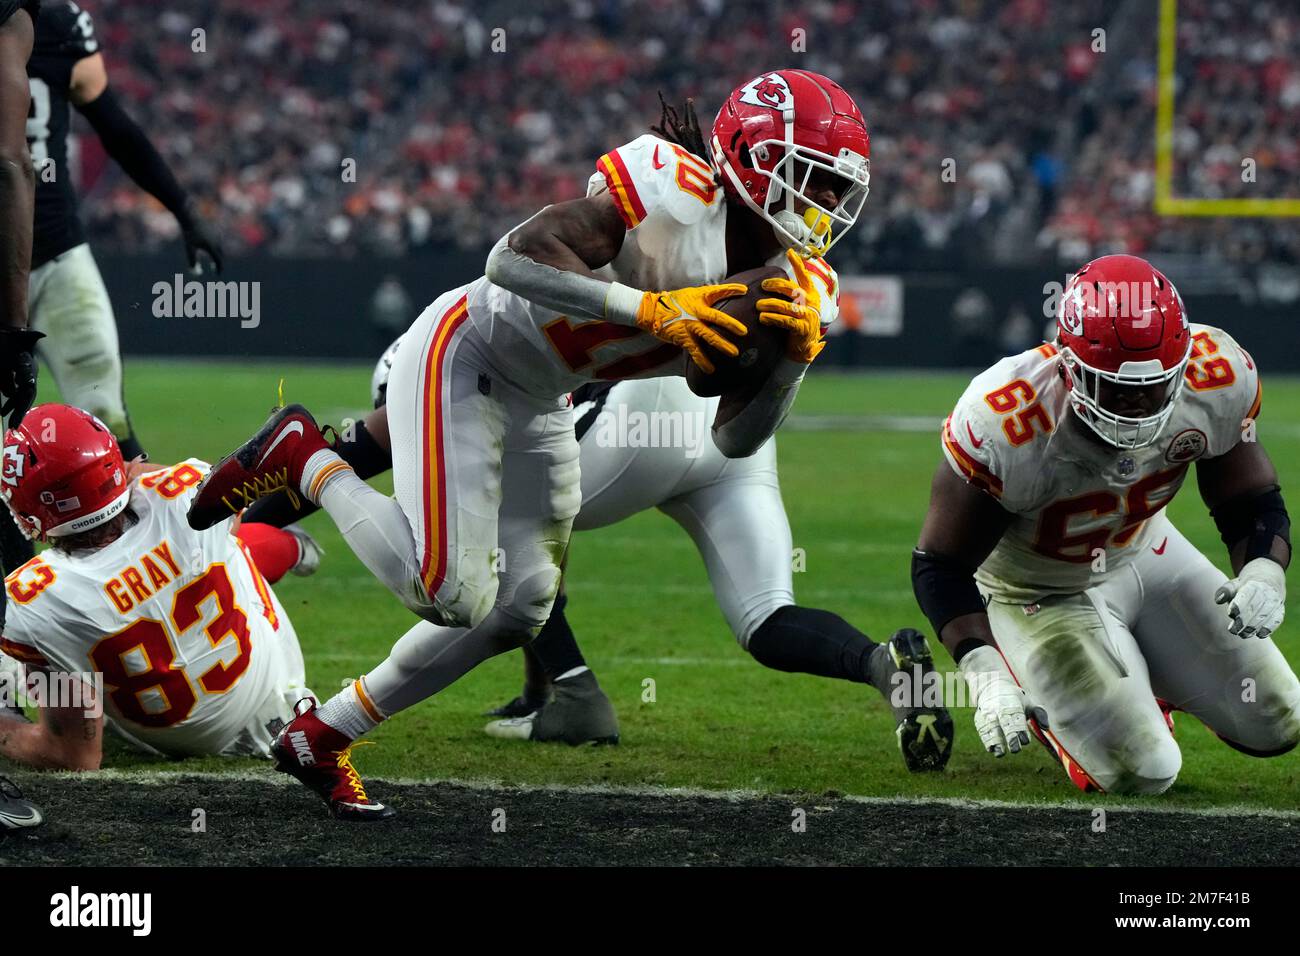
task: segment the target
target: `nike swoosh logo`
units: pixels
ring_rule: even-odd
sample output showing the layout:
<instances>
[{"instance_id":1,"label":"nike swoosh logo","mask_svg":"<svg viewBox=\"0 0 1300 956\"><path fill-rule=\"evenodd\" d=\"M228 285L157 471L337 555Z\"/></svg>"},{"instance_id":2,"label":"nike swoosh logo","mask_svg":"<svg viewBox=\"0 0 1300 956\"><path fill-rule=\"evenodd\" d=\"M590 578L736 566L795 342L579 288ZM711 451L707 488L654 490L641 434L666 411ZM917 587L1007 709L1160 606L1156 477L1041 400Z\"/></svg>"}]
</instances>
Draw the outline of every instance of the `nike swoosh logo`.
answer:
<instances>
[{"instance_id":1,"label":"nike swoosh logo","mask_svg":"<svg viewBox=\"0 0 1300 956\"><path fill-rule=\"evenodd\" d=\"M20 815L13 812L0 810L0 822L14 828L36 826L43 822L43 818L40 812L34 808L29 808L25 813Z\"/></svg>"},{"instance_id":2,"label":"nike swoosh logo","mask_svg":"<svg viewBox=\"0 0 1300 956\"><path fill-rule=\"evenodd\" d=\"M984 442L976 438L969 423L967 425L968 434L972 443L973 443L976 449L980 448Z\"/></svg>"},{"instance_id":3,"label":"nike swoosh logo","mask_svg":"<svg viewBox=\"0 0 1300 956\"><path fill-rule=\"evenodd\" d=\"M295 434L299 436L304 435L304 429L302 423L298 421L293 421L289 426L282 430L273 443L268 447L259 460L256 467L260 468L275 449L285 438L291 434Z\"/></svg>"},{"instance_id":4,"label":"nike swoosh logo","mask_svg":"<svg viewBox=\"0 0 1300 956\"><path fill-rule=\"evenodd\" d=\"M1157 555L1163 555L1167 546L1168 538L1166 537L1158 548L1152 548L1153 552Z\"/></svg>"},{"instance_id":5,"label":"nike swoosh logo","mask_svg":"<svg viewBox=\"0 0 1300 956\"><path fill-rule=\"evenodd\" d=\"M658 169L662 168L665 164L659 160L659 147L656 146L653 154L652 161L653 168Z\"/></svg>"}]
</instances>

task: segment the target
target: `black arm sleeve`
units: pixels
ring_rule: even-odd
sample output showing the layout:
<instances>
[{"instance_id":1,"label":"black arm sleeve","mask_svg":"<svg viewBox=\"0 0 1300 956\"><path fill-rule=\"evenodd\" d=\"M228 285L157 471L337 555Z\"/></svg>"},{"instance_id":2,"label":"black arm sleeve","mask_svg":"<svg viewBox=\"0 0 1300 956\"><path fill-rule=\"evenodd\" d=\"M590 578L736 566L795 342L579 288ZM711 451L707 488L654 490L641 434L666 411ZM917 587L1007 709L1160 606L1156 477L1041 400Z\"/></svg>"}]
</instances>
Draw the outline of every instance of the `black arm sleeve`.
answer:
<instances>
[{"instance_id":1,"label":"black arm sleeve","mask_svg":"<svg viewBox=\"0 0 1300 956\"><path fill-rule=\"evenodd\" d=\"M144 132L124 111L111 89L105 89L95 100L78 108L94 129L108 153L132 179L136 184L156 198L184 224L190 216L186 210L186 193Z\"/></svg>"},{"instance_id":2,"label":"black arm sleeve","mask_svg":"<svg viewBox=\"0 0 1300 956\"><path fill-rule=\"evenodd\" d=\"M931 623L938 637L949 621L961 616L985 611L985 604L974 579L972 570L945 556L914 549L912 559L912 583L918 605Z\"/></svg>"},{"instance_id":3,"label":"black arm sleeve","mask_svg":"<svg viewBox=\"0 0 1300 956\"><path fill-rule=\"evenodd\" d=\"M1291 553L1290 520L1279 486L1274 485L1263 491L1240 495L1219 505L1210 512L1230 553L1242 540L1246 542L1245 561L1272 556L1274 538L1280 538L1287 546L1288 561Z\"/></svg>"}]
</instances>

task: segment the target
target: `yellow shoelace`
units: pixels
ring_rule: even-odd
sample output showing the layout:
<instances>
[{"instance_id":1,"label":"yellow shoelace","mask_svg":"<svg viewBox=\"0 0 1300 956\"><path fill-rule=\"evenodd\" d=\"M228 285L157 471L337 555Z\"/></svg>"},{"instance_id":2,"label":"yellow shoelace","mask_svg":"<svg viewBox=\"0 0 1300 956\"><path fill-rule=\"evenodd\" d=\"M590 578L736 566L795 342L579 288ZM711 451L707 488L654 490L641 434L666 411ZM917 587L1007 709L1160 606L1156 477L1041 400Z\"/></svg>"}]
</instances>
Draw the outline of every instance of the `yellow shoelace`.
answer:
<instances>
[{"instance_id":1,"label":"yellow shoelace","mask_svg":"<svg viewBox=\"0 0 1300 956\"><path fill-rule=\"evenodd\" d=\"M232 501L227 497L222 498L223 503L229 508L231 512L237 514L258 499L282 490L286 491L291 503L295 509L300 508L300 499L298 493L289 480L287 465L276 472L263 476L258 476L247 482L241 488L233 490L233 495L237 497L238 503Z\"/></svg>"},{"instance_id":2,"label":"yellow shoelace","mask_svg":"<svg viewBox=\"0 0 1300 956\"><path fill-rule=\"evenodd\" d=\"M336 766L346 774L347 783L359 801L368 803L370 800L358 773L352 763L351 756L353 750L359 746L375 745L373 741L355 741L344 750L337 752Z\"/></svg>"}]
</instances>

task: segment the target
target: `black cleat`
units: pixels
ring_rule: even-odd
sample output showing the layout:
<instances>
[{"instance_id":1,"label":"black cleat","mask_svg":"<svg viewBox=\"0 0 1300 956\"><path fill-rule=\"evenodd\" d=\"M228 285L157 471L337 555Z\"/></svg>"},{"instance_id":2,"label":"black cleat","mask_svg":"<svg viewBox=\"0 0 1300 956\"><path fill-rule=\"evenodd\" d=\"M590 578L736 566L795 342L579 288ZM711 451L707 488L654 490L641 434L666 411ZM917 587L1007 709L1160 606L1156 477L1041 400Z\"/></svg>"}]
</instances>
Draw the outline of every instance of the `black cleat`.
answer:
<instances>
[{"instance_id":1,"label":"black cleat","mask_svg":"<svg viewBox=\"0 0 1300 956\"><path fill-rule=\"evenodd\" d=\"M904 628L895 632L888 641L873 651L870 667L874 685L884 694L896 721L896 735L907 770L916 773L942 770L946 766L952 751L954 727L952 719L946 708L942 707L942 683L937 677L927 679L927 675L936 673L927 640L920 632L910 628Z\"/></svg>"},{"instance_id":2,"label":"black cleat","mask_svg":"<svg viewBox=\"0 0 1300 956\"><path fill-rule=\"evenodd\" d=\"M554 682L552 699L526 715L493 721L485 727L485 732L497 738L538 741L561 741L575 746L583 743L616 745L619 741L618 721L611 703L599 686L592 671L586 670L580 674Z\"/></svg>"},{"instance_id":3,"label":"black cleat","mask_svg":"<svg viewBox=\"0 0 1300 956\"><path fill-rule=\"evenodd\" d=\"M525 717L543 707L548 701L550 694L550 688L540 691L535 691L531 688L525 686L521 694L505 704L485 712L483 716L502 718L516 718Z\"/></svg>"}]
</instances>

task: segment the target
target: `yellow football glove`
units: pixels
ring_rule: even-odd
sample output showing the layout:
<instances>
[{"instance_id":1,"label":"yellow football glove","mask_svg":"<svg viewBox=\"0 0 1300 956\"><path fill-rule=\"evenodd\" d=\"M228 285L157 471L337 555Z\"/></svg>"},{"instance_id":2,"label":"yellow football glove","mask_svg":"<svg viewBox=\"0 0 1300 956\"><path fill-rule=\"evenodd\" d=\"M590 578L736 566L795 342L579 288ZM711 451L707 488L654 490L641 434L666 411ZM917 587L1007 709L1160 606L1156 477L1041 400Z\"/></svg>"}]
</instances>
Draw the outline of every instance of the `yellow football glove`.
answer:
<instances>
[{"instance_id":1,"label":"yellow football glove","mask_svg":"<svg viewBox=\"0 0 1300 956\"><path fill-rule=\"evenodd\" d=\"M667 292L645 292L637 313L636 326L664 341L681 347L705 373L713 373L715 368L703 348L703 344L732 358L740 353L738 347L715 330L715 326L742 337L748 333L743 323L714 308L714 304L724 299L746 294L748 290L744 284L729 283L686 288Z\"/></svg>"},{"instance_id":2,"label":"yellow football glove","mask_svg":"<svg viewBox=\"0 0 1300 956\"><path fill-rule=\"evenodd\" d=\"M795 273L796 283L785 277L768 278L761 283L762 290L787 297L761 299L756 303L759 321L767 325L783 328L790 332L786 355L792 360L807 364L811 363L825 346L822 336L820 311L821 297L801 257L792 250L787 250L787 257Z\"/></svg>"}]
</instances>

